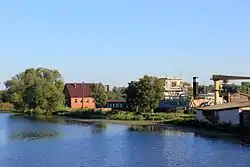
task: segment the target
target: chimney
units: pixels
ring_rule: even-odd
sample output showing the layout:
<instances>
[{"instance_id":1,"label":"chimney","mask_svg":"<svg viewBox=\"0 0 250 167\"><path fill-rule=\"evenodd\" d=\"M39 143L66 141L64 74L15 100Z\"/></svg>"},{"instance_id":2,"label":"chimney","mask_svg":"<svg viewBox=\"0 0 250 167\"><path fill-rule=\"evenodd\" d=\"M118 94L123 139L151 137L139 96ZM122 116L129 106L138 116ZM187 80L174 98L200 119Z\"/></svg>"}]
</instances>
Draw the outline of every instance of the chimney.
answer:
<instances>
[{"instance_id":1,"label":"chimney","mask_svg":"<svg viewBox=\"0 0 250 167\"><path fill-rule=\"evenodd\" d=\"M198 81L198 77L193 77L193 95L194 99L197 99L198 97L198 88L199 84Z\"/></svg>"},{"instance_id":2,"label":"chimney","mask_svg":"<svg viewBox=\"0 0 250 167\"><path fill-rule=\"evenodd\" d=\"M74 83L74 88L76 88L76 83Z\"/></svg>"}]
</instances>

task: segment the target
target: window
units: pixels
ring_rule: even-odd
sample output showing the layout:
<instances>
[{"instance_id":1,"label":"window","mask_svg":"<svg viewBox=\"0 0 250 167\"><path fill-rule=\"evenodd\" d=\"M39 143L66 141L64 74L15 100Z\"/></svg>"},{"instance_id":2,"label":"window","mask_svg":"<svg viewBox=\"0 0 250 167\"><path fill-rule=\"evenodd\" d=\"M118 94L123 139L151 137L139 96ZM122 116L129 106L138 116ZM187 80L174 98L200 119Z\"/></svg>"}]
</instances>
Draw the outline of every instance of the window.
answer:
<instances>
[{"instance_id":1,"label":"window","mask_svg":"<svg viewBox=\"0 0 250 167\"><path fill-rule=\"evenodd\" d=\"M176 82L172 82L172 87L176 87L177 85L177 83Z\"/></svg>"},{"instance_id":2,"label":"window","mask_svg":"<svg viewBox=\"0 0 250 167\"><path fill-rule=\"evenodd\" d=\"M116 106L116 108L119 108L119 103L117 103Z\"/></svg>"},{"instance_id":3,"label":"window","mask_svg":"<svg viewBox=\"0 0 250 167\"><path fill-rule=\"evenodd\" d=\"M120 104L120 108L123 108L123 104L121 102Z\"/></svg>"},{"instance_id":4,"label":"window","mask_svg":"<svg viewBox=\"0 0 250 167\"><path fill-rule=\"evenodd\" d=\"M81 103L83 103L83 100L81 100Z\"/></svg>"},{"instance_id":5,"label":"window","mask_svg":"<svg viewBox=\"0 0 250 167\"><path fill-rule=\"evenodd\" d=\"M75 99L75 103L77 103L77 99Z\"/></svg>"},{"instance_id":6,"label":"window","mask_svg":"<svg viewBox=\"0 0 250 167\"><path fill-rule=\"evenodd\" d=\"M89 99L88 98L86 102L89 103Z\"/></svg>"}]
</instances>

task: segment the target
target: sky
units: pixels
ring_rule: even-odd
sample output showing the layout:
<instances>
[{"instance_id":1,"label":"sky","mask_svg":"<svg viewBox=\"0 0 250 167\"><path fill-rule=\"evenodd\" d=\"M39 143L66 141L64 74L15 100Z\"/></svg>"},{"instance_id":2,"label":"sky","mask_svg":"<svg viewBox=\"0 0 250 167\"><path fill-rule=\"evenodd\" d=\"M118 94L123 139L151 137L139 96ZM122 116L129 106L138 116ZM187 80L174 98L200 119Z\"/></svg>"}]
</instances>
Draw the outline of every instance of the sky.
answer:
<instances>
[{"instance_id":1,"label":"sky","mask_svg":"<svg viewBox=\"0 0 250 167\"><path fill-rule=\"evenodd\" d=\"M0 89L4 88L4 82L16 74L23 71L27 68L45 67L59 70L63 76L65 82L101 82L112 85L125 86L129 81L137 79L145 74L157 76L176 76L183 77L186 81L191 82L193 76L199 76L201 84L211 84L210 78L213 73L221 74L250 75L250 0L211 0L207 1L195 0L106 0L40 0L10 0L6 1L0 0Z\"/></svg>"}]
</instances>

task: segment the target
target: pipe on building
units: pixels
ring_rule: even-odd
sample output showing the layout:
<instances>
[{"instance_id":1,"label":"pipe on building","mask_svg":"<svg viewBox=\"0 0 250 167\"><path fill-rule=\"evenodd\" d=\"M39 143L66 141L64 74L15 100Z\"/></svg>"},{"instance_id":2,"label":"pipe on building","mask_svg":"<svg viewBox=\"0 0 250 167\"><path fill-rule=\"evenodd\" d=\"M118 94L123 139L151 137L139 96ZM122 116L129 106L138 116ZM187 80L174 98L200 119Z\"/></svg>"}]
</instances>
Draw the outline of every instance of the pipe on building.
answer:
<instances>
[{"instance_id":1,"label":"pipe on building","mask_svg":"<svg viewBox=\"0 0 250 167\"><path fill-rule=\"evenodd\" d=\"M199 94L198 91L199 82L198 81L198 77L193 77L193 95L194 99L197 99Z\"/></svg>"},{"instance_id":2,"label":"pipe on building","mask_svg":"<svg viewBox=\"0 0 250 167\"><path fill-rule=\"evenodd\" d=\"M214 97L215 95L214 99L215 97L214 102L215 106L217 104L219 104L219 99L220 85L220 81L218 80L214 80Z\"/></svg>"}]
</instances>

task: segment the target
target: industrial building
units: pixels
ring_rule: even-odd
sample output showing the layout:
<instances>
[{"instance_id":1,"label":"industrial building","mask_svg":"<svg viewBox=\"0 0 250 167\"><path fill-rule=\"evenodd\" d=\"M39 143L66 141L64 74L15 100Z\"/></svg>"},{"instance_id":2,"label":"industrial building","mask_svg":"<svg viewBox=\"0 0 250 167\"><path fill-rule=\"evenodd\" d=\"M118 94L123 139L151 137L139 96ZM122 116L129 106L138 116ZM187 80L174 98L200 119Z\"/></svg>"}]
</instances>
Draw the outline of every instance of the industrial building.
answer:
<instances>
[{"instance_id":1,"label":"industrial building","mask_svg":"<svg viewBox=\"0 0 250 167\"><path fill-rule=\"evenodd\" d=\"M197 109L196 118L198 121L205 122L209 122L215 124L222 124L241 125L246 125L250 123L250 102L236 102L234 103L227 103L209 106L198 108Z\"/></svg>"},{"instance_id":2,"label":"industrial building","mask_svg":"<svg viewBox=\"0 0 250 167\"><path fill-rule=\"evenodd\" d=\"M177 96L182 96L186 95L186 91L187 92L185 87L184 86L184 82L183 78L175 77L163 77L165 78L160 78L164 80L164 85L165 93L164 91L165 99L169 99L173 98Z\"/></svg>"}]
</instances>

